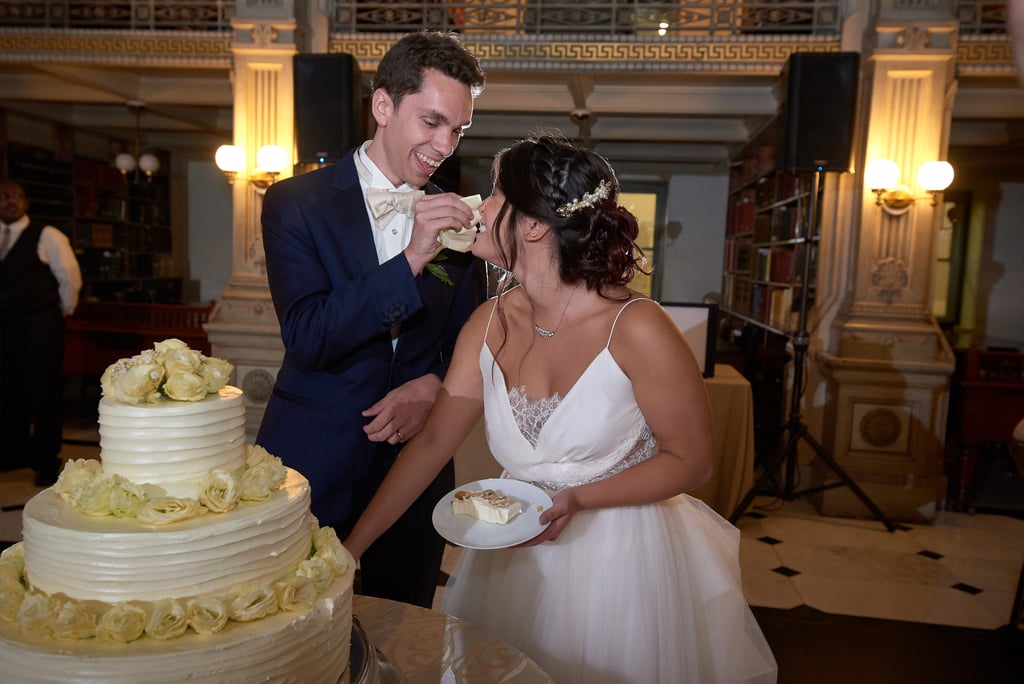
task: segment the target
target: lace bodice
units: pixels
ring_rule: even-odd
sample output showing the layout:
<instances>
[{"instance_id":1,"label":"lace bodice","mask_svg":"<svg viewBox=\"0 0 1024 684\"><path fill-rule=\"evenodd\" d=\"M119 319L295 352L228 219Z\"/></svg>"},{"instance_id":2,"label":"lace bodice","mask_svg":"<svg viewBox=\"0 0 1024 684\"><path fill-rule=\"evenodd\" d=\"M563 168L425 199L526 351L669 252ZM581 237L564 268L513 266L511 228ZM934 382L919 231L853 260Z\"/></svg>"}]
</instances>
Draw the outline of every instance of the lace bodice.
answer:
<instances>
[{"instance_id":1,"label":"lace bodice","mask_svg":"<svg viewBox=\"0 0 1024 684\"><path fill-rule=\"evenodd\" d=\"M561 398L558 393L532 401L526 396L525 387L517 387L509 390L509 402L514 417L524 437L532 444L535 448L542 428L550 416L561 402Z\"/></svg>"},{"instance_id":2,"label":"lace bodice","mask_svg":"<svg viewBox=\"0 0 1024 684\"><path fill-rule=\"evenodd\" d=\"M493 455L510 477L538 484L553 490L602 479L650 457L656 451L656 440L637 405L631 382L618 365L607 346L596 356L577 381L564 395L529 401L523 387L507 389L503 372L486 343L482 345L479 362L484 381L485 422L488 444Z\"/></svg>"}]
</instances>

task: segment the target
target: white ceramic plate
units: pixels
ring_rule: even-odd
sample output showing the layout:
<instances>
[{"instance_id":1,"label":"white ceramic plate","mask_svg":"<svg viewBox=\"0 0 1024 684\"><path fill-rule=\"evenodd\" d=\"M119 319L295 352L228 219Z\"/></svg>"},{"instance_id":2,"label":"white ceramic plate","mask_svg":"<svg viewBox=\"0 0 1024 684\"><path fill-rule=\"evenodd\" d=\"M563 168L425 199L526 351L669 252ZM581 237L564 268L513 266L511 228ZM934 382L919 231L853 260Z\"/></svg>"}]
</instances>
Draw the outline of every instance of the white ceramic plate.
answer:
<instances>
[{"instance_id":1,"label":"white ceramic plate","mask_svg":"<svg viewBox=\"0 0 1024 684\"><path fill-rule=\"evenodd\" d=\"M539 523L540 512L550 507L553 502L546 492L532 484L512 479L500 478L490 478L464 484L451 491L436 504L432 517L433 525L440 535L453 544L472 549L495 549L508 547L530 540L547 527ZM452 501L457 490L480 490L491 489L519 500L524 510L507 524L496 524L478 520L470 516L453 514Z\"/></svg>"}]
</instances>

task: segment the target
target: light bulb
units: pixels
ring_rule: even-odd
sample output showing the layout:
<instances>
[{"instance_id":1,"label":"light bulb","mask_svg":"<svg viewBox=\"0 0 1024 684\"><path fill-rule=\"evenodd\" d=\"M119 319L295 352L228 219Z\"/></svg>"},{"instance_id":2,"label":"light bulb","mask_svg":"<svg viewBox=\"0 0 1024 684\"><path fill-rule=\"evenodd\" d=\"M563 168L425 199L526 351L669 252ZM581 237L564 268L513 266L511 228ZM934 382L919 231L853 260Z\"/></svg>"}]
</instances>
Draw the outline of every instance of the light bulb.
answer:
<instances>
[{"instance_id":1,"label":"light bulb","mask_svg":"<svg viewBox=\"0 0 1024 684\"><path fill-rule=\"evenodd\" d=\"M886 159L877 159L870 162L865 171L865 185L871 189L887 189L895 186L899 178L899 170L898 166L894 161Z\"/></svg>"},{"instance_id":2,"label":"light bulb","mask_svg":"<svg viewBox=\"0 0 1024 684\"><path fill-rule=\"evenodd\" d=\"M245 156L244 151L241 147L233 145L222 145L217 150L215 154L215 161L219 169L227 173L238 173L244 170L245 166Z\"/></svg>"},{"instance_id":3,"label":"light bulb","mask_svg":"<svg viewBox=\"0 0 1024 684\"><path fill-rule=\"evenodd\" d=\"M267 145L260 148L257 153L257 168L261 171L273 174L281 173L289 161L286 153L281 147L274 145Z\"/></svg>"},{"instance_id":4,"label":"light bulb","mask_svg":"<svg viewBox=\"0 0 1024 684\"><path fill-rule=\"evenodd\" d=\"M143 153L138 160L138 168L148 176L155 174L160 168L160 163L158 158L152 153Z\"/></svg>"},{"instance_id":5,"label":"light bulb","mask_svg":"<svg viewBox=\"0 0 1024 684\"><path fill-rule=\"evenodd\" d=\"M954 178L954 169L947 161L930 161L923 163L919 171L917 178L919 185L925 190L931 192L940 192L946 189L952 182Z\"/></svg>"},{"instance_id":6,"label":"light bulb","mask_svg":"<svg viewBox=\"0 0 1024 684\"><path fill-rule=\"evenodd\" d=\"M136 159L130 154L122 152L116 156L114 162L115 166L122 174L126 174L132 171L136 168Z\"/></svg>"}]
</instances>

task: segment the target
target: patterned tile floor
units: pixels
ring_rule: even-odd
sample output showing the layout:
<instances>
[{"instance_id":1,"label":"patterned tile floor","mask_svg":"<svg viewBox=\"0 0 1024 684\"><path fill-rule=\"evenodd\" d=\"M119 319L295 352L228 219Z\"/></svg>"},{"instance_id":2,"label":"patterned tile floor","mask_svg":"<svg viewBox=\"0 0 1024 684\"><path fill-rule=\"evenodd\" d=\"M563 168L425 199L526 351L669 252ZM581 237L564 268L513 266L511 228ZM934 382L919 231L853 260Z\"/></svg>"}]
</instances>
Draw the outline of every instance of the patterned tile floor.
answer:
<instances>
[{"instance_id":1,"label":"patterned tile floor","mask_svg":"<svg viewBox=\"0 0 1024 684\"><path fill-rule=\"evenodd\" d=\"M805 501L779 502L761 499L737 522L741 532L740 556L745 595L752 606L787 609L805 605L826 613L986 629L995 629L1008 623L1024 557L1024 520L1004 515L940 512L932 525L899 525L903 528L889 533L879 521L822 517Z\"/></svg>"}]
</instances>

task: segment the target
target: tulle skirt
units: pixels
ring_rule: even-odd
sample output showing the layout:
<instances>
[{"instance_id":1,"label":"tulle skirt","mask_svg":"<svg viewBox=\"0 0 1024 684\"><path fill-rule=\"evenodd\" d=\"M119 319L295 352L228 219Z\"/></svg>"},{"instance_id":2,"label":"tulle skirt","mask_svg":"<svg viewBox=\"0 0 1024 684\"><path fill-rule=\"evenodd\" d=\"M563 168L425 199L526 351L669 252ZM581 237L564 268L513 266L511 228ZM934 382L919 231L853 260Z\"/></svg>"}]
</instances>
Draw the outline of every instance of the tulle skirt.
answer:
<instances>
[{"instance_id":1,"label":"tulle skirt","mask_svg":"<svg viewBox=\"0 0 1024 684\"><path fill-rule=\"evenodd\" d=\"M777 663L742 594L738 556L739 531L699 500L683 495L659 504L588 511L577 514L556 541L527 548L477 551L464 550L442 601L443 611L470 621L513 644L538 663L559 684L700 684L734 682L776 682Z\"/></svg>"}]
</instances>

